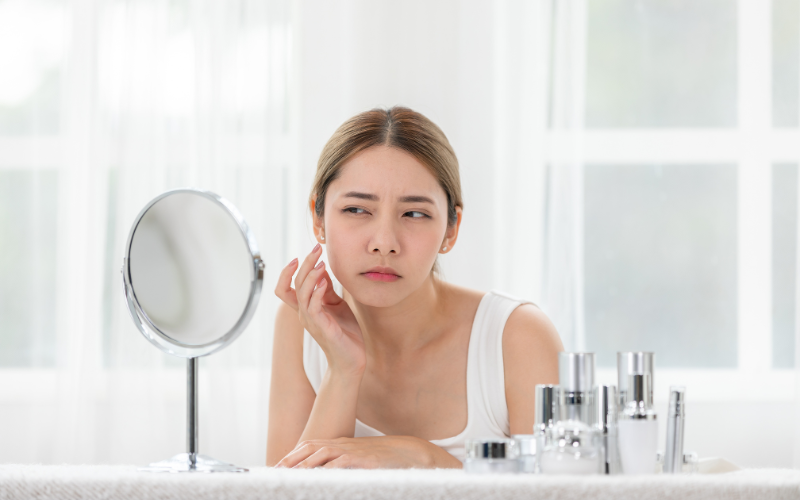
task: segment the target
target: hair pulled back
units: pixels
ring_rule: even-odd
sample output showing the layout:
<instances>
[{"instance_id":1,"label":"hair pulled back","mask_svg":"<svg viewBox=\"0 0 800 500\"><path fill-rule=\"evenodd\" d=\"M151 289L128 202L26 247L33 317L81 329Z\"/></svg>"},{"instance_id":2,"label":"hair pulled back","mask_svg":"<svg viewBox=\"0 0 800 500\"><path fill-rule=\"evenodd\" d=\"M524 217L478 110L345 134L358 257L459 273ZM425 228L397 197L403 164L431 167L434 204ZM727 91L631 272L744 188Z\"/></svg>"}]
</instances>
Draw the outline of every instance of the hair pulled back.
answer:
<instances>
[{"instance_id":1,"label":"hair pulled back","mask_svg":"<svg viewBox=\"0 0 800 500\"><path fill-rule=\"evenodd\" d=\"M387 110L377 108L359 114L348 120L336 130L323 149L317 165L317 169L311 193L311 199L315 199L315 215L322 220L324 214L325 198L329 185L338 177L345 162L358 153L371 147L381 145L398 148L410 154L427 167L436 178L447 195L448 207L448 226L456 225L457 219L456 207L463 207L458 161L450 144L442 130L425 116L406 107L393 107Z\"/></svg>"}]
</instances>

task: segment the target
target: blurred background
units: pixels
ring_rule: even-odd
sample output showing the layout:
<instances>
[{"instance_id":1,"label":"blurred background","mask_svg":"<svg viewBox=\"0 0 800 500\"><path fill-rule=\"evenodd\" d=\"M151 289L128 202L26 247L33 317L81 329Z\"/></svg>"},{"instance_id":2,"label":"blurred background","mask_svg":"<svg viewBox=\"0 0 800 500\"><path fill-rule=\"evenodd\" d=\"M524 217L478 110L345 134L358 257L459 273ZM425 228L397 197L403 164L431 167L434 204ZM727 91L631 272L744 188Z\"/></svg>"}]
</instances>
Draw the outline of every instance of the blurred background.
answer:
<instances>
[{"instance_id":1,"label":"blurred background","mask_svg":"<svg viewBox=\"0 0 800 500\"><path fill-rule=\"evenodd\" d=\"M148 463L184 451L185 362L159 352L138 333L124 308L120 273L125 239L136 214L153 196L173 187L195 186L216 192L236 204L254 231L267 266L260 308L245 333L228 349L200 361L200 452L241 465L264 465L273 316L279 301L272 293L279 269L313 247L306 201L320 151L336 127L354 114L375 107L406 105L427 115L445 131L460 158L465 204L459 245L440 261L447 281L482 290L498 289L536 301L553 318L568 349L597 352L601 383L616 383L615 353L620 350L656 351L656 404L663 416L670 384L687 385L686 448L706 457L721 456L745 467L800 467L800 438L796 360L798 164L800 157L800 0L407 0L226 0L0 0L0 463Z\"/></svg>"}]
</instances>

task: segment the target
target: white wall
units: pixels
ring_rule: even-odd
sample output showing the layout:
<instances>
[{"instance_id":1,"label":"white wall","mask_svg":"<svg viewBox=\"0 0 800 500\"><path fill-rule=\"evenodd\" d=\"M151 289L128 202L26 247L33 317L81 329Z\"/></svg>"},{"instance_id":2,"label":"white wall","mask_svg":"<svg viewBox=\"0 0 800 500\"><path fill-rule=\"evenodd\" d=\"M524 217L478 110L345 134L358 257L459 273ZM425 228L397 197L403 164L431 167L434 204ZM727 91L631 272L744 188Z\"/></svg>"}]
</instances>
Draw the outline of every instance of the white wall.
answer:
<instances>
[{"instance_id":1,"label":"white wall","mask_svg":"<svg viewBox=\"0 0 800 500\"><path fill-rule=\"evenodd\" d=\"M303 175L300 185L305 191L309 188L318 156L324 144L338 126L353 115L372 108L404 105L423 113L442 128L454 147L460 161L465 207L461 233L455 250L441 260L445 277L454 282L481 290L495 286L492 276L493 245L487 245L494 233L492 222L495 204L492 187L493 132L492 123L493 75L491 22L492 6L490 2L449 0L432 2L414 0L401 2L346 1L340 2L304 1L300 11L302 32L299 49L302 86L300 100L300 163Z\"/></svg>"}]
</instances>

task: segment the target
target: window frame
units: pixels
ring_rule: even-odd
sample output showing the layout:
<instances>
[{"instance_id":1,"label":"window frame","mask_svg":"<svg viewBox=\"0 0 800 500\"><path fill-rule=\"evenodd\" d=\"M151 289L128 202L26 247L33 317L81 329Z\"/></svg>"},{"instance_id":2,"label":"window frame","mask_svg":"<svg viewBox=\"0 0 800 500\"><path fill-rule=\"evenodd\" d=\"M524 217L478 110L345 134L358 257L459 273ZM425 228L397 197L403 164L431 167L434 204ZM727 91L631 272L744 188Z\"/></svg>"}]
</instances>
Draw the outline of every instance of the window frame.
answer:
<instances>
[{"instance_id":1,"label":"window frame","mask_svg":"<svg viewBox=\"0 0 800 500\"><path fill-rule=\"evenodd\" d=\"M550 163L576 162L576 156L582 164L735 164L737 174L737 369L658 369L655 379L656 400L665 399L670 385L690 385L692 399L700 401L795 401L796 369L780 369L772 367L772 166L777 163L800 163L800 128L775 128L772 123L772 1L737 0L738 124L736 128L661 128L550 130L544 135L548 151L545 160ZM598 369L598 383L617 384L615 369ZM585 328L583 320L577 321L577 346L585 345ZM578 279L578 310L583 311L583 268ZM583 242L581 238L576 244L577 261L583 262ZM578 212L580 229L577 234L583 235L582 198ZM583 194L582 176L579 189ZM578 15L586 15L582 8Z\"/></svg>"}]
</instances>

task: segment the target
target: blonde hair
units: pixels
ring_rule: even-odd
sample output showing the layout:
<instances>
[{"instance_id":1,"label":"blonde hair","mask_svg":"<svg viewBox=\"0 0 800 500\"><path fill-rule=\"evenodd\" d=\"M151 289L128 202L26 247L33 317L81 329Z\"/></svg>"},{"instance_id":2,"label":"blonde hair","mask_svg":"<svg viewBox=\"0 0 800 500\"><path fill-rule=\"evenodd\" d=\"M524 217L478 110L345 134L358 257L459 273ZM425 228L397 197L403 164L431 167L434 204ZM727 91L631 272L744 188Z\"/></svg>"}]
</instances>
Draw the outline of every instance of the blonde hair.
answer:
<instances>
[{"instance_id":1,"label":"blonde hair","mask_svg":"<svg viewBox=\"0 0 800 500\"><path fill-rule=\"evenodd\" d=\"M436 178L447 195L448 209L448 226L454 226L457 221L456 207L463 207L458 161L449 141L439 127L423 115L405 107L393 107L387 110L377 108L359 114L348 120L337 129L325 145L320 156L310 198L315 200L315 212L318 219L323 219L326 193L329 186L338 176L344 163L359 152L374 146L383 145L398 148L410 154L427 167Z\"/></svg>"}]
</instances>

